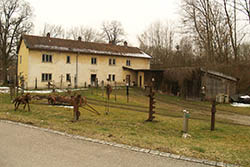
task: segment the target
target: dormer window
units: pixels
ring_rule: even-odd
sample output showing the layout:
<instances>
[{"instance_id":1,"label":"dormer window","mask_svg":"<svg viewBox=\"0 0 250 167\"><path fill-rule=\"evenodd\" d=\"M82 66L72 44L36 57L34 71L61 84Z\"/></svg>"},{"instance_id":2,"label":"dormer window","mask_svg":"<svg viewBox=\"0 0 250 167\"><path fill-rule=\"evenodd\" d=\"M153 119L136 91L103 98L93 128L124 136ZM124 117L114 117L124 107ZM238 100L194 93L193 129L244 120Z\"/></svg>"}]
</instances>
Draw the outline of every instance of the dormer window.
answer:
<instances>
[{"instance_id":1,"label":"dormer window","mask_svg":"<svg viewBox=\"0 0 250 167\"><path fill-rule=\"evenodd\" d=\"M42 62L52 62L52 55L44 54L42 56Z\"/></svg>"}]
</instances>

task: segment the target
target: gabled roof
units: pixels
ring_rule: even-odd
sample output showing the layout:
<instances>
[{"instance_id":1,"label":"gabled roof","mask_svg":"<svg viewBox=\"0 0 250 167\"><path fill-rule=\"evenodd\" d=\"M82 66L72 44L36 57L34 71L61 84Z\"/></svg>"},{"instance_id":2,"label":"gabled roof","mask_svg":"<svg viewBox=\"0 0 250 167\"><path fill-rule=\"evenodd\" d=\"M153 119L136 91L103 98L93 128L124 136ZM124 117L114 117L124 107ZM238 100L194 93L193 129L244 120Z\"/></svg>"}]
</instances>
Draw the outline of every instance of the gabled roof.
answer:
<instances>
[{"instance_id":1,"label":"gabled roof","mask_svg":"<svg viewBox=\"0 0 250 167\"><path fill-rule=\"evenodd\" d=\"M171 80L177 81L178 80L181 78L183 80L185 79L192 80L195 74L193 73L197 73L197 74L201 72L204 73L219 77L219 78L223 78L229 80L237 82L238 81L237 78L235 78L231 76L215 71L209 70L203 68L197 67L175 67L177 68L172 67L174 68L169 68L165 69L165 77Z\"/></svg>"},{"instance_id":2,"label":"gabled roof","mask_svg":"<svg viewBox=\"0 0 250 167\"><path fill-rule=\"evenodd\" d=\"M230 80L237 82L237 78L227 75L224 74L219 72L208 70L201 68L200 69L202 72L210 74L216 76Z\"/></svg>"},{"instance_id":3,"label":"gabled roof","mask_svg":"<svg viewBox=\"0 0 250 167\"><path fill-rule=\"evenodd\" d=\"M60 38L45 37L29 35L22 35L22 39L23 39L25 44L29 49L38 50L58 51L63 52L83 53L88 54L108 55L115 56L135 57L144 58L151 58L151 56L146 54L138 48L134 47L115 45L111 44L97 43L89 42L85 42L78 40L58 39Z\"/></svg>"}]
</instances>

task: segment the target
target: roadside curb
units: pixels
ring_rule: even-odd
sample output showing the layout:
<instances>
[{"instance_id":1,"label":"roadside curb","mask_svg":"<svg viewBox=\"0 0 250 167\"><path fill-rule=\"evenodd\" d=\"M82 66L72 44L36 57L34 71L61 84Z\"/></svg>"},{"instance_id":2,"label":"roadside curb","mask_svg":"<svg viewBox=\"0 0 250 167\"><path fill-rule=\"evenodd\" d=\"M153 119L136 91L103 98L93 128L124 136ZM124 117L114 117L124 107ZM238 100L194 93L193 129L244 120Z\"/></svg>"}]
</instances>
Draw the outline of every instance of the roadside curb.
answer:
<instances>
[{"instance_id":1,"label":"roadside curb","mask_svg":"<svg viewBox=\"0 0 250 167\"><path fill-rule=\"evenodd\" d=\"M29 128L36 129L46 132L59 135L68 137L74 139L86 141L105 145L109 145L114 147L121 148L137 152L145 153L150 154L155 156L159 156L173 159L178 160L186 161L196 163L198 163L211 166L226 167L240 167L239 165L229 164L222 162L211 161L207 160L194 158L165 152L161 152L157 150L154 150L137 147L132 146L124 144L120 144L113 142L107 142L103 140L95 139L81 136L77 135L72 135L67 133L49 129L45 128L38 127L31 125L26 124L18 122L15 122L7 120L1 120L0 118L0 122L16 125L17 125Z\"/></svg>"}]
</instances>

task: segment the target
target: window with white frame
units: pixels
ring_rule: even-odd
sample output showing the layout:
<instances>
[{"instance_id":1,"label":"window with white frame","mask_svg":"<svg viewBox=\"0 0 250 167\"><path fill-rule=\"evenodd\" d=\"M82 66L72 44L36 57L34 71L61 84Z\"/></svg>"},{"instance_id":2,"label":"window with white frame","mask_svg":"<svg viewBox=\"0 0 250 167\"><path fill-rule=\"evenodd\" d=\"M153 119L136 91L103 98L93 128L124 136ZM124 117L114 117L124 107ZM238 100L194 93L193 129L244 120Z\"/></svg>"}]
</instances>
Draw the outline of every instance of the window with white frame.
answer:
<instances>
[{"instance_id":1,"label":"window with white frame","mask_svg":"<svg viewBox=\"0 0 250 167\"><path fill-rule=\"evenodd\" d=\"M91 64L93 64L93 65L97 64L97 58L96 57L92 57L91 60Z\"/></svg>"},{"instance_id":2,"label":"window with white frame","mask_svg":"<svg viewBox=\"0 0 250 167\"><path fill-rule=\"evenodd\" d=\"M50 73L42 73L42 82L47 82L52 80L52 74Z\"/></svg>"},{"instance_id":3,"label":"window with white frame","mask_svg":"<svg viewBox=\"0 0 250 167\"><path fill-rule=\"evenodd\" d=\"M116 79L115 74L109 74L108 77L108 81L115 81Z\"/></svg>"},{"instance_id":4,"label":"window with white frame","mask_svg":"<svg viewBox=\"0 0 250 167\"><path fill-rule=\"evenodd\" d=\"M116 65L116 59L112 58L110 58L109 61L109 65Z\"/></svg>"},{"instance_id":5,"label":"window with white frame","mask_svg":"<svg viewBox=\"0 0 250 167\"><path fill-rule=\"evenodd\" d=\"M52 62L52 55L46 54L42 54L42 62Z\"/></svg>"},{"instance_id":6,"label":"window with white frame","mask_svg":"<svg viewBox=\"0 0 250 167\"><path fill-rule=\"evenodd\" d=\"M130 60L126 60L126 66L131 66L131 61Z\"/></svg>"}]
</instances>

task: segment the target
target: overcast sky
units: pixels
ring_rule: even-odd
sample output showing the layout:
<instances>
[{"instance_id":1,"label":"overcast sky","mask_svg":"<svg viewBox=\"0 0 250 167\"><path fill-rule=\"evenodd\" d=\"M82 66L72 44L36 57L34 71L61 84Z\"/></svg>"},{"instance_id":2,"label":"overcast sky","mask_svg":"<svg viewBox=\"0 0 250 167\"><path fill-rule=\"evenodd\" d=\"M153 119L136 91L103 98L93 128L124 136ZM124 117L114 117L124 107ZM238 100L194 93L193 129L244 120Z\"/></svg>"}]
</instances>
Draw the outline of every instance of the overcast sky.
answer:
<instances>
[{"instance_id":1,"label":"overcast sky","mask_svg":"<svg viewBox=\"0 0 250 167\"><path fill-rule=\"evenodd\" d=\"M137 46L137 35L143 32L147 27L151 23L157 21L166 21L177 22L180 18L179 14L180 8L180 0L25 0L30 3L34 10L34 19L35 28L34 33L38 35L41 30L42 30L45 23L61 25L66 28L69 28L73 26L77 26L81 25L88 26L95 28L99 30L103 21L117 20L121 22L127 35L127 39L130 45Z\"/></svg>"}]
</instances>

